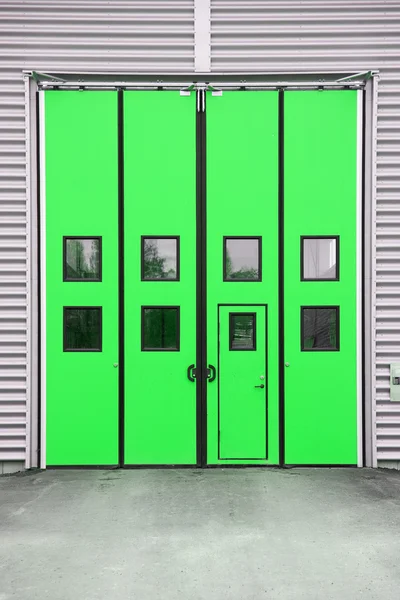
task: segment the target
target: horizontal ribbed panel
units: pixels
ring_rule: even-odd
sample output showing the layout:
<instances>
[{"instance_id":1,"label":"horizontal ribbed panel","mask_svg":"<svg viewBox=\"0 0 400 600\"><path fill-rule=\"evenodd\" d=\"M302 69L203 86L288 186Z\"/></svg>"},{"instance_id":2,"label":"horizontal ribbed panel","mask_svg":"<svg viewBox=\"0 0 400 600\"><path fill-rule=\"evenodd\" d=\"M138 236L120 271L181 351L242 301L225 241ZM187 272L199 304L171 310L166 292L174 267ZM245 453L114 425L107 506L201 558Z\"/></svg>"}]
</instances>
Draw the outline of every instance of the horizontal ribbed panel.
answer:
<instances>
[{"instance_id":1,"label":"horizontal ribbed panel","mask_svg":"<svg viewBox=\"0 0 400 600\"><path fill-rule=\"evenodd\" d=\"M377 165L377 310L376 330L377 394L377 460L400 460L400 405L389 402L389 364L394 361L400 362L400 103L400 3L396 0L300 0L211 0L211 62L213 71L236 71L293 72L297 71L318 72L330 71L357 72L364 70L380 70L378 100Z\"/></svg>"},{"instance_id":2,"label":"horizontal ribbed panel","mask_svg":"<svg viewBox=\"0 0 400 600\"><path fill-rule=\"evenodd\" d=\"M0 3L0 461L25 460L27 383L26 374L27 348L27 274L25 130L25 103L22 70L83 72L94 71L126 73L157 71L194 71L194 0L151 1L125 0L9 0Z\"/></svg>"},{"instance_id":3,"label":"horizontal ribbed panel","mask_svg":"<svg viewBox=\"0 0 400 600\"><path fill-rule=\"evenodd\" d=\"M10 94L21 89L15 74L23 69L42 71L69 71L73 72L102 71L131 73L141 71L189 71L194 69L194 11L193 0L113 1L102 0L74 2L51 0L28 0L24 1L0 2L0 58L3 81ZM14 118L18 119L18 110L16 106Z\"/></svg>"}]
</instances>

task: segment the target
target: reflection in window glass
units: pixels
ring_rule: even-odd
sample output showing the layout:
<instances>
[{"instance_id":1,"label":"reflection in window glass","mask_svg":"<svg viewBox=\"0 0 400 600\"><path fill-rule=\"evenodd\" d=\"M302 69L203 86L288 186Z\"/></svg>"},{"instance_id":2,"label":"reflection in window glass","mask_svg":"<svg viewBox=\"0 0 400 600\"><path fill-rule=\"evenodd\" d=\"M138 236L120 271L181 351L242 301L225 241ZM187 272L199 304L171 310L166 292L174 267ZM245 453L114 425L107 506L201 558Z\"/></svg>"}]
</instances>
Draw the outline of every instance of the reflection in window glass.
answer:
<instances>
[{"instance_id":1,"label":"reflection in window glass","mask_svg":"<svg viewBox=\"0 0 400 600\"><path fill-rule=\"evenodd\" d=\"M256 281L261 279L259 259L260 253L260 238L225 238L225 253L224 280L233 280Z\"/></svg>"},{"instance_id":2,"label":"reflection in window glass","mask_svg":"<svg viewBox=\"0 0 400 600\"><path fill-rule=\"evenodd\" d=\"M337 280L337 238L303 238L303 279L308 279Z\"/></svg>"},{"instance_id":3,"label":"reflection in window glass","mask_svg":"<svg viewBox=\"0 0 400 600\"><path fill-rule=\"evenodd\" d=\"M179 350L179 307L147 307L142 309L142 350Z\"/></svg>"},{"instance_id":4,"label":"reflection in window glass","mask_svg":"<svg viewBox=\"0 0 400 600\"><path fill-rule=\"evenodd\" d=\"M100 238L66 238L65 241L65 280L101 280L101 275L100 271L101 245Z\"/></svg>"},{"instance_id":5,"label":"reflection in window glass","mask_svg":"<svg viewBox=\"0 0 400 600\"><path fill-rule=\"evenodd\" d=\"M101 350L101 308L87 308L78 307L74 308L64 308L64 350Z\"/></svg>"},{"instance_id":6,"label":"reflection in window glass","mask_svg":"<svg viewBox=\"0 0 400 600\"><path fill-rule=\"evenodd\" d=\"M142 238L142 279L149 280L178 280L178 238Z\"/></svg>"},{"instance_id":7,"label":"reflection in window glass","mask_svg":"<svg viewBox=\"0 0 400 600\"><path fill-rule=\"evenodd\" d=\"M230 350L255 350L255 313L230 313Z\"/></svg>"},{"instance_id":8,"label":"reflection in window glass","mask_svg":"<svg viewBox=\"0 0 400 600\"><path fill-rule=\"evenodd\" d=\"M338 307L314 307L312 308L302 308L302 337L302 350L338 350Z\"/></svg>"}]
</instances>

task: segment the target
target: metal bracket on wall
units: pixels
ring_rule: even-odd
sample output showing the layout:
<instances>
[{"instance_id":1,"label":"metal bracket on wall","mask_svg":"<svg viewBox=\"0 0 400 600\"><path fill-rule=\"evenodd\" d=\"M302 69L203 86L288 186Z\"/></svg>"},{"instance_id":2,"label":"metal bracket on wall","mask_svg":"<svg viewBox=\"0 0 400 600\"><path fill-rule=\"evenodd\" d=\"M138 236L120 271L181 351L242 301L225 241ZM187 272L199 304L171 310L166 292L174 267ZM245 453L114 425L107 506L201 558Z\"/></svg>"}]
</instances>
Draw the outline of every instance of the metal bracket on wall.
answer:
<instances>
[{"instance_id":1,"label":"metal bracket on wall","mask_svg":"<svg viewBox=\"0 0 400 600\"><path fill-rule=\"evenodd\" d=\"M197 90L197 112L205 112L205 92L210 91L212 92L212 95L222 96L222 89L217 88L207 83L203 84L194 84L194 86Z\"/></svg>"},{"instance_id":2,"label":"metal bracket on wall","mask_svg":"<svg viewBox=\"0 0 400 600\"><path fill-rule=\"evenodd\" d=\"M364 71L362 72L356 73L356 74L340 78L335 81L340 82L342 82L358 80L366 81L370 79L375 75L378 73L375 71Z\"/></svg>"},{"instance_id":3,"label":"metal bracket on wall","mask_svg":"<svg viewBox=\"0 0 400 600\"><path fill-rule=\"evenodd\" d=\"M190 96L191 92L195 88L195 84L191 84L193 85L190 85L181 89L180 91L180 95L183 96Z\"/></svg>"},{"instance_id":4,"label":"metal bracket on wall","mask_svg":"<svg viewBox=\"0 0 400 600\"><path fill-rule=\"evenodd\" d=\"M44 79L49 81L49 83L51 82L55 82L66 83L66 80L57 76L54 76L43 72L31 71L32 72L27 72L26 74L31 77L37 82L42 82L43 80Z\"/></svg>"}]
</instances>

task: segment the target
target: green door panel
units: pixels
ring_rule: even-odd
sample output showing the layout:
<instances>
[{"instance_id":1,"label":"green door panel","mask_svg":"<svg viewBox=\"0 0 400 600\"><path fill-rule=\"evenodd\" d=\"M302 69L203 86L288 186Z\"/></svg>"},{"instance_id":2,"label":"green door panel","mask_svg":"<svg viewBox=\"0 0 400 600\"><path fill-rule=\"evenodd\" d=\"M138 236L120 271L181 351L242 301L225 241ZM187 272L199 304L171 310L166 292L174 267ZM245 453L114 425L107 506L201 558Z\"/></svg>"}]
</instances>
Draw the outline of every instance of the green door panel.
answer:
<instances>
[{"instance_id":1,"label":"green door panel","mask_svg":"<svg viewBox=\"0 0 400 600\"><path fill-rule=\"evenodd\" d=\"M268 304L268 319L269 377L267 390L269 402L268 419L268 459L260 462L275 464L279 462L278 449L278 93L274 91L240 92L224 92L222 96L214 96L209 92L206 99L207 179L207 212L206 216L207 242L207 363L218 366L218 304L250 305ZM223 236L262 236L262 281L223 281ZM215 381L207 383L207 463L218 464L218 438L219 434L218 411L218 376ZM265 419L261 419L254 447L243 448L246 452L251 450L260 456L259 447L265 452ZM233 463L261 463L256 461L235 459L230 461L224 460L220 464Z\"/></svg>"},{"instance_id":2,"label":"green door panel","mask_svg":"<svg viewBox=\"0 0 400 600\"><path fill-rule=\"evenodd\" d=\"M50 465L73 465L118 464L118 370L112 366L118 361L118 167L117 144L117 93L109 91L49 91L43 92L45 113L45 165L46 183L45 188L46 304L46 462ZM102 352L63 352L63 306L102 306ZM102 236L102 281L63 282L63 236Z\"/></svg>"},{"instance_id":3,"label":"green door panel","mask_svg":"<svg viewBox=\"0 0 400 600\"><path fill-rule=\"evenodd\" d=\"M268 374L266 368L266 307L254 306L219 306L219 342L218 389L219 432L219 460L258 460L267 458L266 429L266 409ZM236 347L236 339L231 339L235 329L241 335L248 336L243 349ZM273 379L277 374L272 374Z\"/></svg>"},{"instance_id":4,"label":"green door panel","mask_svg":"<svg viewBox=\"0 0 400 600\"><path fill-rule=\"evenodd\" d=\"M196 100L194 92L189 97L181 96L178 91L159 92L153 91L124 91L125 233L125 464L196 464L196 384L187 380L187 367L196 362L196 129ZM180 236L180 281L141 281L141 236ZM141 306L180 306L180 351L141 351Z\"/></svg>"},{"instance_id":5,"label":"green door panel","mask_svg":"<svg viewBox=\"0 0 400 600\"><path fill-rule=\"evenodd\" d=\"M285 462L289 464L357 464L357 317L356 296L357 286L356 257L358 250L356 236L357 158L357 91L291 91L284 94L284 158L285 162L284 181L284 281L285 359L290 365L285 371ZM300 281L300 236L339 236L340 268L339 281ZM317 306L339 306L340 351L301 351L300 307Z\"/></svg>"}]
</instances>

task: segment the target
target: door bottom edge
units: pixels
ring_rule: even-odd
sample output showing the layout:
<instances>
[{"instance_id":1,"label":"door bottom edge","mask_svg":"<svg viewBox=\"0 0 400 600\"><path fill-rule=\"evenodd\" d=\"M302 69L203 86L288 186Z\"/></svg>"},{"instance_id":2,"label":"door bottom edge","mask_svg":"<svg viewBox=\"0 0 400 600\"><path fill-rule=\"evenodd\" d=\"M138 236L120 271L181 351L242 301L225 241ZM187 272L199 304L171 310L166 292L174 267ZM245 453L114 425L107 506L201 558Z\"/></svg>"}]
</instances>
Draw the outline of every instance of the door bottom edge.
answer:
<instances>
[{"instance_id":1,"label":"door bottom edge","mask_svg":"<svg viewBox=\"0 0 400 600\"><path fill-rule=\"evenodd\" d=\"M177 463L171 464L153 464L149 463L149 464L145 463L137 464L131 463L133 464L124 464L120 467L123 469L173 469L188 468L195 469L200 467L195 464L181 464Z\"/></svg>"},{"instance_id":2,"label":"door bottom edge","mask_svg":"<svg viewBox=\"0 0 400 600\"><path fill-rule=\"evenodd\" d=\"M252 463L224 463L219 463L208 464L203 468L209 469L218 468L222 469L227 468L240 468L238 469L245 468L274 468L276 469L281 468L278 463L274 464L270 463L267 464L263 463L258 464Z\"/></svg>"},{"instance_id":3,"label":"door bottom edge","mask_svg":"<svg viewBox=\"0 0 400 600\"><path fill-rule=\"evenodd\" d=\"M46 469L57 470L64 469L68 469L73 470L73 469L102 470L111 470L120 468L120 464L68 464L56 465L50 464L52 465L46 465Z\"/></svg>"},{"instance_id":4,"label":"door bottom edge","mask_svg":"<svg viewBox=\"0 0 400 600\"><path fill-rule=\"evenodd\" d=\"M355 463L316 463L303 463L299 464L293 463L284 464L281 468L285 469L300 468L358 468L358 465Z\"/></svg>"}]
</instances>

